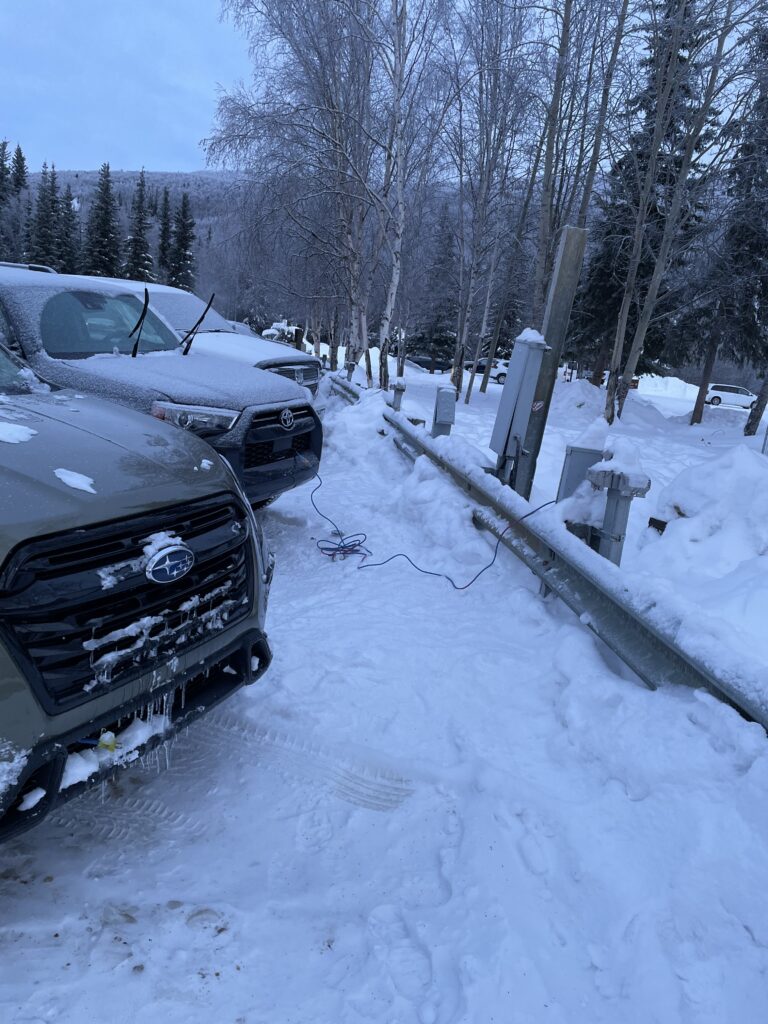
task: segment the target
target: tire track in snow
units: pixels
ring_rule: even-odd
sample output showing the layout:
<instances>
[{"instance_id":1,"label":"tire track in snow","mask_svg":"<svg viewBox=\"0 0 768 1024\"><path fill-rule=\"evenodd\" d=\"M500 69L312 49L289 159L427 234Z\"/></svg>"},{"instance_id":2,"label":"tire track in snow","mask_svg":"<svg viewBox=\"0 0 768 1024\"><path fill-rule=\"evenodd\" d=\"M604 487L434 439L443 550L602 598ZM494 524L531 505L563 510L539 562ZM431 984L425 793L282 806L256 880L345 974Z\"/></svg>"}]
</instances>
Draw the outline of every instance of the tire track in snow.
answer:
<instances>
[{"instance_id":1,"label":"tire track in snow","mask_svg":"<svg viewBox=\"0 0 768 1024\"><path fill-rule=\"evenodd\" d=\"M414 791L413 783L401 774L373 763L375 754L368 763L351 758L345 753L325 744L269 726L247 721L227 711L218 710L207 716L205 720L192 727L183 743L177 742L171 757L171 772L195 773L202 764L210 763L211 754L218 756L235 745L261 768L320 787L346 802L372 810L387 812L398 808Z\"/></svg>"}]
</instances>

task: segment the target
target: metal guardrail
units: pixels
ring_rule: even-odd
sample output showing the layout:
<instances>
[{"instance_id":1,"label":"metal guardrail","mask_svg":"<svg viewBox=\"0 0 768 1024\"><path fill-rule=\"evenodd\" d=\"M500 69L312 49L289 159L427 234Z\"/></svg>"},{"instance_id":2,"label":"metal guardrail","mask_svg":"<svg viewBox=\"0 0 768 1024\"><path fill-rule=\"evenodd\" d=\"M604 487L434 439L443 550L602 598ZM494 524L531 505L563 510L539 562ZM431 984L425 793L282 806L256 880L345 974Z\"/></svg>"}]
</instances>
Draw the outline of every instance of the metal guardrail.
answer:
<instances>
[{"instance_id":1,"label":"metal guardrail","mask_svg":"<svg viewBox=\"0 0 768 1024\"><path fill-rule=\"evenodd\" d=\"M329 375L331 390L351 404L357 403L362 395L362 391L358 386L337 375Z\"/></svg>"},{"instance_id":2,"label":"metal guardrail","mask_svg":"<svg viewBox=\"0 0 768 1024\"><path fill-rule=\"evenodd\" d=\"M633 595L626 575L571 536L557 537L555 530L519 521L532 508L492 476L483 481L480 467L471 473L455 462L425 432L413 426L402 414L386 410L383 417L400 435L394 439L398 448L412 458L423 454L452 477L453 481L484 508L473 511L475 525L492 533L552 590L613 652L652 688L669 681L709 690L768 729L768 703L760 691L768 688L768 675L763 666L746 656L732 659L723 672L708 664L675 635L681 625L680 612L652 596Z\"/></svg>"}]
</instances>

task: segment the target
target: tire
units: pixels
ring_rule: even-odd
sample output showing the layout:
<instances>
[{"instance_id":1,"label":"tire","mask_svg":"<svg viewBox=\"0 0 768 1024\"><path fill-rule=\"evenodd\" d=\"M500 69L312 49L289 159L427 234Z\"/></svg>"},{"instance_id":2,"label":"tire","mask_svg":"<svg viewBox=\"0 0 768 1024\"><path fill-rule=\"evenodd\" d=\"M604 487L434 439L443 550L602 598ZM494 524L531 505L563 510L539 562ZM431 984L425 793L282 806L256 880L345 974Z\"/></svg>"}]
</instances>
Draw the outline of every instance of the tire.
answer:
<instances>
[{"instance_id":1,"label":"tire","mask_svg":"<svg viewBox=\"0 0 768 1024\"><path fill-rule=\"evenodd\" d=\"M500 385L504 385L507 378L507 374L502 372L496 376L496 380Z\"/></svg>"},{"instance_id":2,"label":"tire","mask_svg":"<svg viewBox=\"0 0 768 1024\"><path fill-rule=\"evenodd\" d=\"M710 400L710 404L713 406L718 406L720 405L722 400L719 396L713 396Z\"/></svg>"}]
</instances>

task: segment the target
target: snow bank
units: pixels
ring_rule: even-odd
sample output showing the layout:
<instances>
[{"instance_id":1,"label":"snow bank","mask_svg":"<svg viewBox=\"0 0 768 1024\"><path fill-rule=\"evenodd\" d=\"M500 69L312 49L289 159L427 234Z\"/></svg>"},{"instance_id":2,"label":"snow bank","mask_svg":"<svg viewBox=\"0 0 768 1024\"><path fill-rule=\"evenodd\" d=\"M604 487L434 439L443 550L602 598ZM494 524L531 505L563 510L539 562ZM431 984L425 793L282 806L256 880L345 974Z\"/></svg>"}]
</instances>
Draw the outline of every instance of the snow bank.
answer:
<instances>
[{"instance_id":1,"label":"snow bank","mask_svg":"<svg viewBox=\"0 0 768 1024\"><path fill-rule=\"evenodd\" d=\"M766 633L766 610L768 606L768 460L744 444L682 471L660 495L657 515L670 521L663 535L648 532L639 562L643 569L673 583L679 591L721 623L717 633L722 643L761 655L768 663L768 637Z\"/></svg>"}]
</instances>

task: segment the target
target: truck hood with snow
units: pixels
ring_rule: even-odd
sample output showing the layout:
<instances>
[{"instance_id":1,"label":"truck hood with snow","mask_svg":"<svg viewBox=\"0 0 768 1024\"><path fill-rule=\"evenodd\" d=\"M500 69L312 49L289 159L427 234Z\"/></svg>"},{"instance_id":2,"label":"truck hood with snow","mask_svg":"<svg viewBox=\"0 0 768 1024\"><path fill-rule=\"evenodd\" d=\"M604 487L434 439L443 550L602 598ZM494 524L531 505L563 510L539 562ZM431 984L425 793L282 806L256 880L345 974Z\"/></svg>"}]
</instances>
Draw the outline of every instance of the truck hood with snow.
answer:
<instances>
[{"instance_id":1,"label":"truck hood with snow","mask_svg":"<svg viewBox=\"0 0 768 1024\"><path fill-rule=\"evenodd\" d=\"M267 340L261 337L244 335L236 332L227 333L222 331L199 331L193 343L201 351L212 356L219 355L247 363L252 366L273 366L282 364L319 363L316 358L287 345Z\"/></svg>"},{"instance_id":2,"label":"truck hood with snow","mask_svg":"<svg viewBox=\"0 0 768 1024\"><path fill-rule=\"evenodd\" d=\"M108 397L127 388L152 400L158 398L185 404L241 409L251 406L285 405L292 402L307 403L306 391L289 379L252 367L247 370L227 359L198 350L193 346L187 357L179 350L138 355L135 359L128 355L98 354L85 359L55 361L44 357L37 367L45 376L52 376L45 364L54 363L65 366L70 376L70 386L87 386L85 377L93 378L93 386ZM74 383L73 374L80 375L79 383Z\"/></svg>"},{"instance_id":3,"label":"truck hood with snow","mask_svg":"<svg viewBox=\"0 0 768 1024\"><path fill-rule=\"evenodd\" d=\"M153 418L109 403L63 391L46 395L22 396L0 395L0 486L1 561L16 544L29 539L31 528L39 536L120 518L233 489L231 479L219 457L204 442L189 434Z\"/></svg>"}]
</instances>

